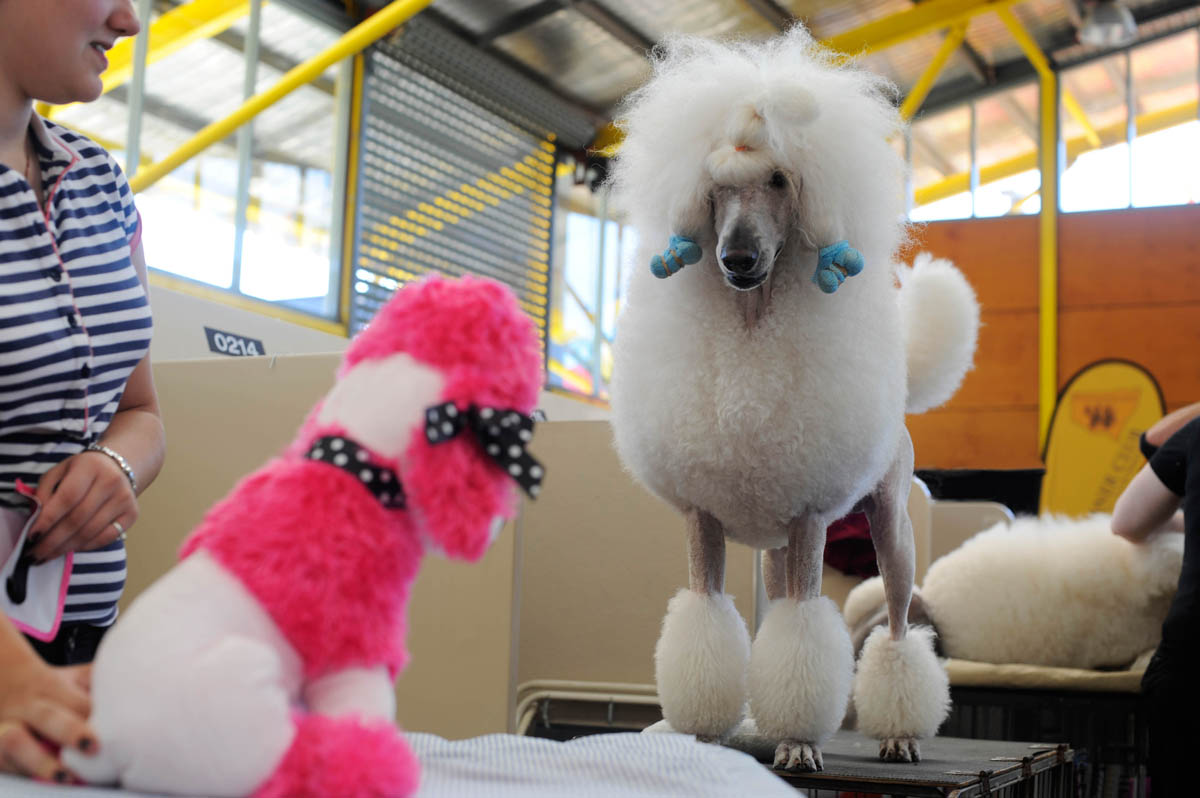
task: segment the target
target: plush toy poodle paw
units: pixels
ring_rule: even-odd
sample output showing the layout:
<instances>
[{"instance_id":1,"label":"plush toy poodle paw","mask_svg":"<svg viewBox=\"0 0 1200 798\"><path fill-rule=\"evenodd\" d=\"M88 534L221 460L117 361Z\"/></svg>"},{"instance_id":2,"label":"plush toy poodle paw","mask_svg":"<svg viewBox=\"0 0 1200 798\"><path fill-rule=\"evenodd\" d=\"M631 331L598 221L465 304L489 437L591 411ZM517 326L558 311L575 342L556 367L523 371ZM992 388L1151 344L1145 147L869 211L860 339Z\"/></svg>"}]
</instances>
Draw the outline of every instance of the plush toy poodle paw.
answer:
<instances>
[{"instance_id":1,"label":"plush toy poodle paw","mask_svg":"<svg viewBox=\"0 0 1200 798\"><path fill-rule=\"evenodd\" d=\"M720 594L700 594L684 588L670 600L655 654L656 681L664 716L674 730L710 740L721 739L737 725L743 717L746 698L746 669L750 656L750 642L745 623L728 595Z\"/></svg>"},{"instance_id":2,"label":"plush toy poodle paw","mask_svg":"<svg viewBox=\"0 0 1200 798\"><path fill-rule=\"evenodd\" d=\"M816 771L822 768L820 747L838 729L847 706L853 674L853 655L847 630L835 604L827 596L803 601L781 599L773 602L754 641L749 674L751 711L760 734L780 740L775 759L776 766L792 770Z\"/></svg>"},{"instance_id":3,"label":"plush toy poodle paw","mask_svg":"<svg viewBox=\"0 0 1200 798\"><path fill-rule=\"evenodd\" d=\"M881 741L880 756L887 761L915 762L921 759L916 739L932 737L950 709L949 678L933 651L933 631L927 627L910 627L904 640L892 641L887 627L879 627L872 632L864 644L854 685L854 697L859 730Z\"/></svg>"}]
</instances>

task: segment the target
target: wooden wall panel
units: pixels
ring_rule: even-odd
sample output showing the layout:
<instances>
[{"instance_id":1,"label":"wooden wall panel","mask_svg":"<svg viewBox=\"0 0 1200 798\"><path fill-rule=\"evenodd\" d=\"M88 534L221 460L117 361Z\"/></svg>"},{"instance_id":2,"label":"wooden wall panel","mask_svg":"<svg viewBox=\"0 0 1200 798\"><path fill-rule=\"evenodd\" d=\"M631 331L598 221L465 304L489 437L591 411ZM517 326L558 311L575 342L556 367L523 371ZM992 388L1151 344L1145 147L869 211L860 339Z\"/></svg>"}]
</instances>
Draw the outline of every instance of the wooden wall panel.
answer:
<instances>
[{"instance_id":1,"label":"wooden wall panel","mask_svg":"<svg viewBox=\"0 0 1200 798\"><path fill-rule=\"evenodd\" d=\"M913 440L917 468L977 468L1000 469L1036 468L1041 465L1037 449L1037 407L988 409L956 409L949 407L907 418L907 425Z\"/></svg>"},{"instance_id":2,"label":"wooden wall panel","mask_svg":"<svg viewBox=\"0 0 1200 798\"><path fill-rule=\"evenodd\" d=\"M1200 400L1200 232L1200 206L1179 207L1060 215L1058 388L1084 365L1105 358L1123 358L1142 364L1160 382L1169 409ZM955 261L974 286L982 307L983 324L974 369L958 393L944 408L909 419L919 468L1029 468L1041 466L1037 449L1038 301L1038 221L1036 217L1005 218L932 223L914 228L913 241L903 254L906 261L921 249Z\"/></svg>"},{"instance_id":3,"label":"wooden wall panel","mask_svg":"<svg viewBox=\"0 0 1200 798\"><path fill-rule=\"evenodd\" d=\"M1060 309L1188 303L1200 304L1200 206L1174 207L1076 214L1060 217Z\"/></svg>"},{"instance_id":4,"label":"wooden wall panel","mask_svg":"<svg viewBox=\"0 0 1200 798\"><path fill-rule=\"evenodd\" d=\"M1059 311L1060 374L1064 380L1089 363L1105 358L1120 358L1134 361L1148 370L1158 382L1167 400L1182 404L1200 400L1200 302L1187 305L1124 307L1098 307Z\"/></svg>"},{"instance_id":5,"label":"wooden wall panel","mask_svg":"<svg viewBox=\"0 0 1200 798\"><path fill-rule=\"evenodd\" d=\"M958 392L945 407L909 419L909 431L913 435L917 468L1023 468L1039 466L1036 441L1037 363L1037 222L1028 216L932 224L915 227L913 241L902 257L909 263L916 252L925 251L954 261L971 282L981 306L981 328L974 367Z\"/></svg>"},{"instance_id":6,"label":"wooden wall panel","mask_svg":"<svg viewBox=\"0 0 1200 798\"><path fill-rule=\"evenodd\" d=\"M928 251L936 256L950 259L965 273L975 289L984 308L988 310L1023 310L1037 307L1038 235L1037 219L1033 217L1003 217L999 218L932 223L914 227L912 241L900 257L908 264L917 252Z\"/></svg>"}]
</instances>

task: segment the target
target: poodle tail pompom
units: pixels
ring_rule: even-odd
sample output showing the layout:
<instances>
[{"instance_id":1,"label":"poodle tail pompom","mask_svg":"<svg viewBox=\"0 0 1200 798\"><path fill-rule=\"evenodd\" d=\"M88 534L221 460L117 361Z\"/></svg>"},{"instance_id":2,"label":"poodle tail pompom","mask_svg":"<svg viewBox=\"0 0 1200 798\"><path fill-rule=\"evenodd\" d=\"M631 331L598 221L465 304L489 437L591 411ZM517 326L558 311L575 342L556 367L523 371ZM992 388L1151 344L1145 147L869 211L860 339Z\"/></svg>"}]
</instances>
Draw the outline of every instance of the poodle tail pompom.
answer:
<instances>
[{"instance_id":1,"label":"poodle tail pompom","mask_svg":"<svg viewBox=\"0 0 1200 798\"><path fill-rule=\"evenodd\" d=\"M926 252L915 259L912 269L899 269L901 278L900 307L907 343L908 389L907 413L920 413L943 404L954 395L968 370L972 368L979 327L979 306L972 288L960 271L948 260L934 258Z\"/></svg>"}]
</instances>

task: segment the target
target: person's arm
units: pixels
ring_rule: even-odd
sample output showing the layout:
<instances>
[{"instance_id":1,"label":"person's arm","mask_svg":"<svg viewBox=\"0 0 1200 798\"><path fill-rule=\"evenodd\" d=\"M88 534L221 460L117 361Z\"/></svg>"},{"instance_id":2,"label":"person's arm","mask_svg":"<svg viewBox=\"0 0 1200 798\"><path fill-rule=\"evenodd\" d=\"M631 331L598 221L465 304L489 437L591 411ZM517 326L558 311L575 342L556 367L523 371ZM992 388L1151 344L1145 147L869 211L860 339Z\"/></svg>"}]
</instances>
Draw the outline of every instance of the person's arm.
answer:
<instances>
[{"instance_id":1,"label":"person's arm","mask_svg":"<svg viewBox=\"0 0 1200 798\"><path fill-rule=\"evenodd\" d=\"M1160 447L1176 432L1192 419L1200 415L1200 401L1176 410L1165 416L1149 428L1145 433L1146 441L1154 447Z\"/></svg>"},{"instance_id":2,"label":"person's arm","mask_svg":"<svg viewBox=\"0 0 1200 798\"><path fill-rule=\"evenodd\" d=\"M0 614L0 769L40 779L66 782L70 775L59 760L34 735L65 748L74 748L85 753L94 753L98 748L97 736L86 721L90 710L90 699L87 692L91 666L52 668L43 662L7 619Z\"/></svg>"},{"instance_id":3,"label":"person's arm","mask_svg":"<svg viewBox=\"0 0 1200 798\"><path fill-rule=\"evenodd\" d=\"M1152 532L1161 528L1170 521L1182 502L1182 498L1166 487L1150 465L1146 465L1136 475L1117 500L1112 517L1112 532L1133 542L1141 542Z\"/></svg>"},{"instance_id":4,"label":"person's arm","mask_svg":"<svg viewBox=\"0 0 1200 798\"><path fill-rule=\"evenodd\" d=\"M30 534L42 536L32 552L43 562L71 551L95 549L110 543L120 535L114 521L127 531L138 518L137 499L125 474L115 460L102 452L86 451L62 461L44 474L37 486L37 496L44 508ZM125 458L136 476L139 493L149 486L161 469L165 455L165 434L152 377L150 358L148 353L131 373L117 410L99 442ZM147 283L144 255L140 246L130 257L143 284Z\"/></svg>"}]
</instances>

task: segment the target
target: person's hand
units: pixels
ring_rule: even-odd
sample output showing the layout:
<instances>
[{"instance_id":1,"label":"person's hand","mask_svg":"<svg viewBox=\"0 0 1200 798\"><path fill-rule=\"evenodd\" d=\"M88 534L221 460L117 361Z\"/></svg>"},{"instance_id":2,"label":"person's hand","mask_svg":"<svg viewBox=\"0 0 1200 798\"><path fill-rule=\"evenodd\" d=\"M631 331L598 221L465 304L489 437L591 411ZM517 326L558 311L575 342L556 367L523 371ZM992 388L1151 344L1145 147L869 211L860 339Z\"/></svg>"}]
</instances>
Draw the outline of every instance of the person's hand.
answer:
<instances>
[{"instance_id":1,"label":"person's hand","mask_svg":"<svg viewBox=\"0 0 1200 798\"><path fill-rule=\"evenodd\" d=\"M138 516L138 503L128 479L118 465L108 456L100 452L85 451L60 462L44 474L37 485L36 494L43 507L40 515L30 532L35 541L33 555L41 563L71 551L88 551L110 544L133 525Z\"/></svg>"},{"instance_id":2,"label":"person's hand","mask_svg":"<svg viewBox=\"0 0 1200 798\"><path fill-rule=\"evenodd\" d=\"M89 695L90 665L64 668L55 668L31 659L26 662L7 664L0 676L0 770L44 780L67 782L71 777L57 756L57 748L69 747L93 755L98 749L97 736L86 720L91 708Z\"/></svg>"}]
</instances>

